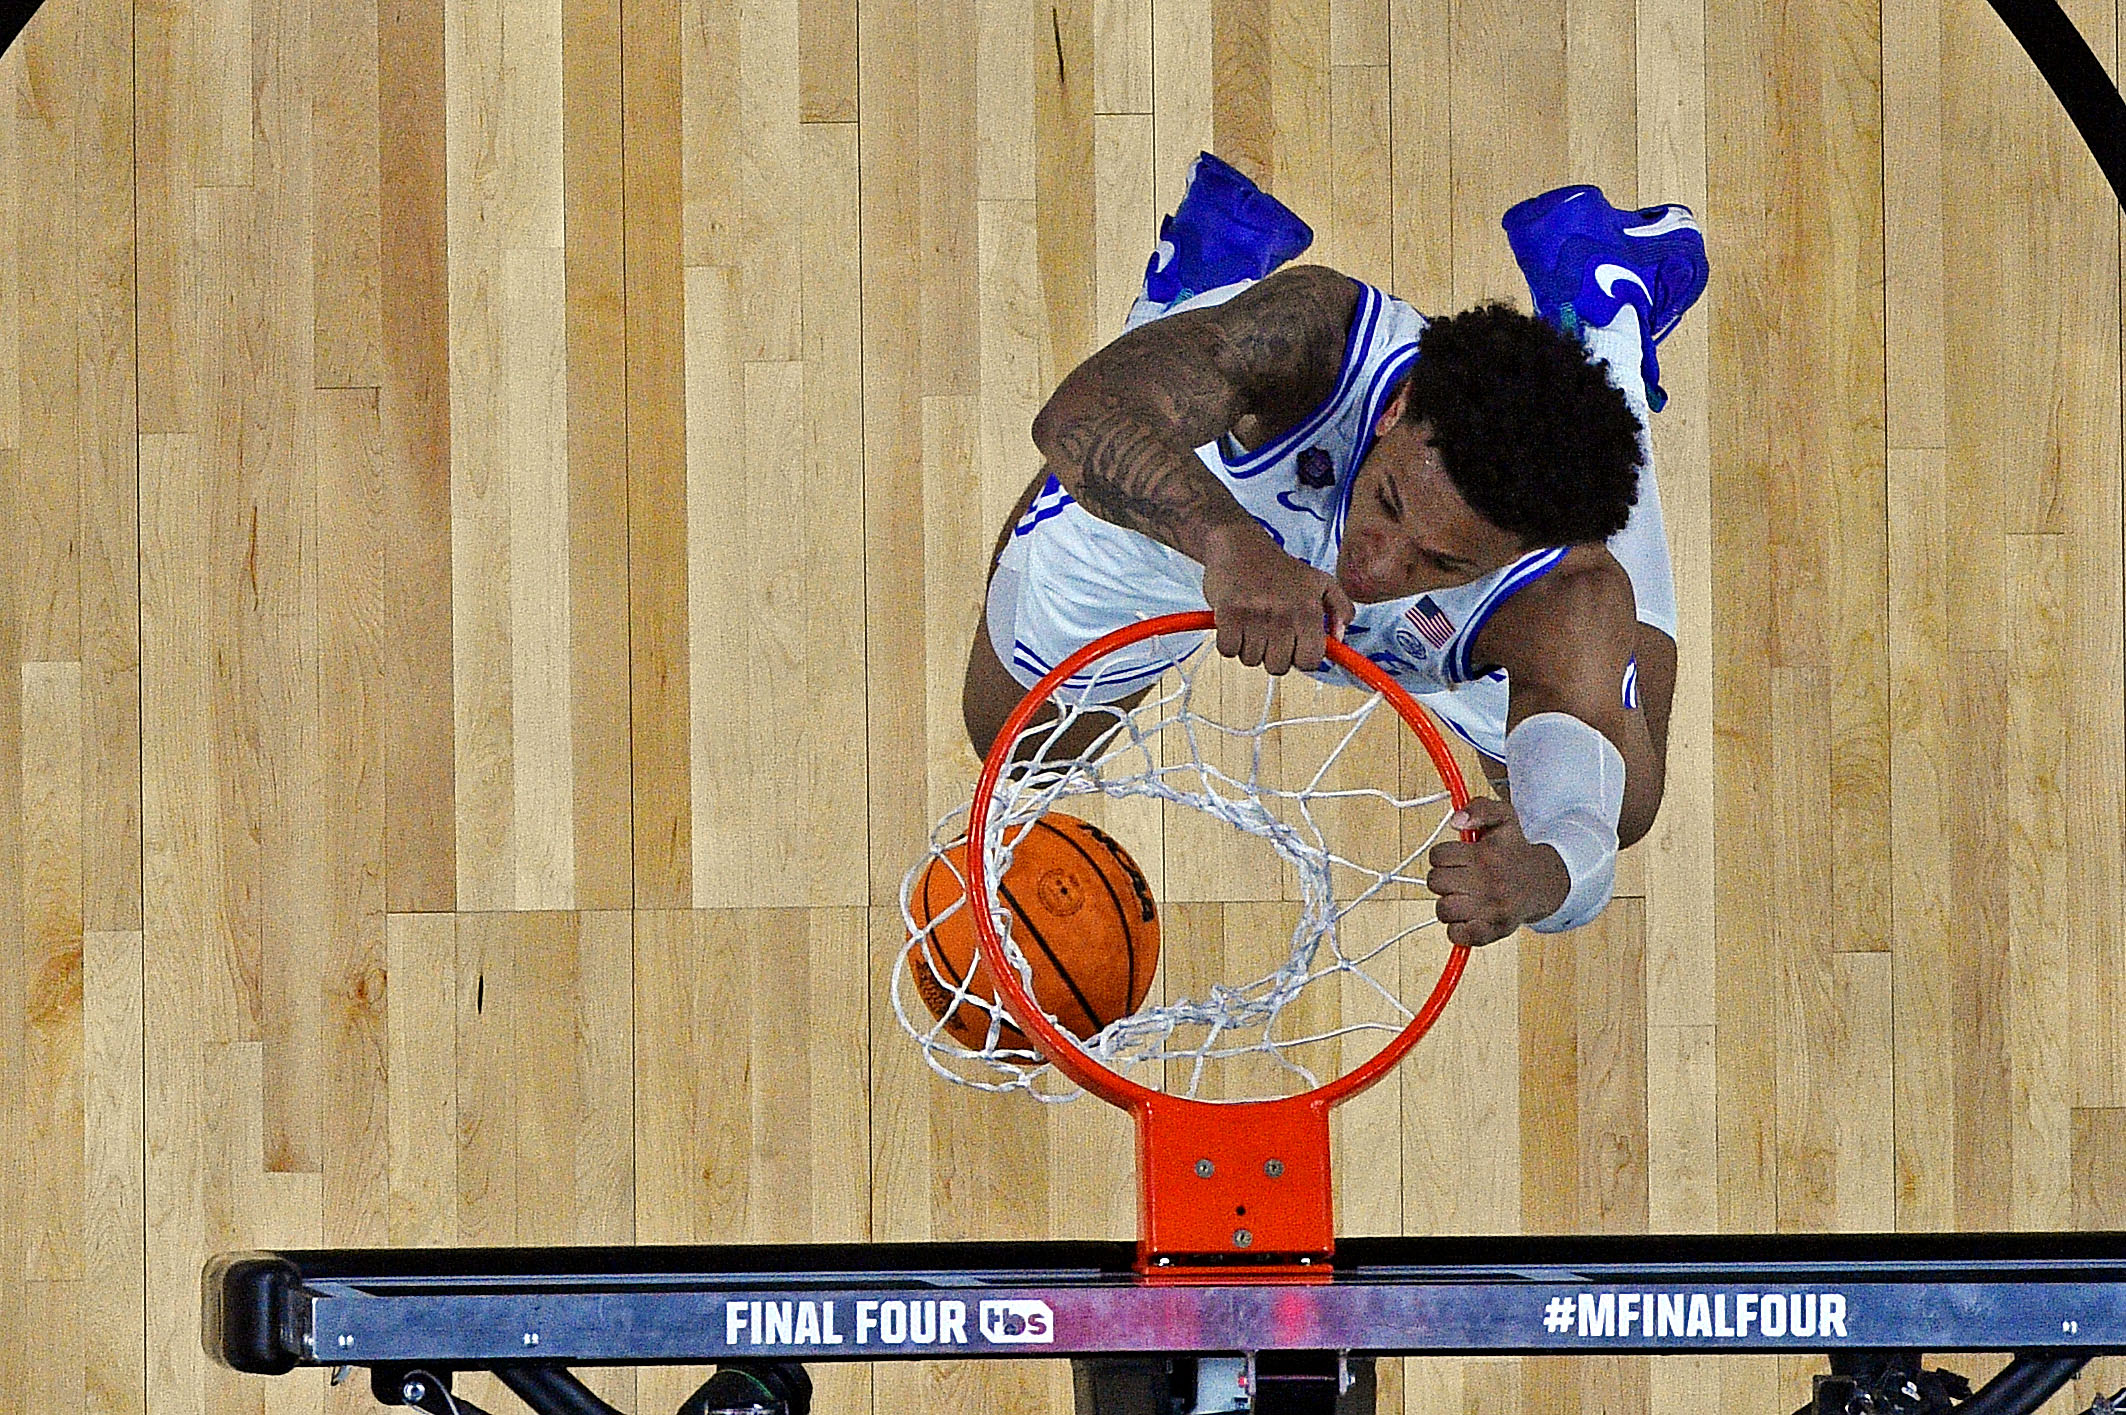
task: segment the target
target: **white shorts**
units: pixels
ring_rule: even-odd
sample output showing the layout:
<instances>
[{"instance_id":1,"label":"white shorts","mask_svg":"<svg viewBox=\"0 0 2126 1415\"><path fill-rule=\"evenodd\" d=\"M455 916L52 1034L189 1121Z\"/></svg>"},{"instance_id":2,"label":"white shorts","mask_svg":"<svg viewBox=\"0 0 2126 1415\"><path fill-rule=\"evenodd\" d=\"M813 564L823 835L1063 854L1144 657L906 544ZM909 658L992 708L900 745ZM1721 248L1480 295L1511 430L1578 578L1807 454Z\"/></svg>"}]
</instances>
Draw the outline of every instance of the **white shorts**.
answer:
<instances>
[{"instance_id":1,"label":"white shorts","mask_svg":"<svg viewBox=\"0 0 2126 1415\"><path fill-rule=\"evenodd\" d=\"M1096 518L1050 486L1015 524L989 584L986 611L990 640L1001 662L1023 686L1030 687L1073 651L1116 628L1164 614L1206 610L1201 565L1150 538ZM1146 640L1101 660L1092 674L1077 674L1066 680L1064 697L1074 701L1109 702L1139 690L1194 651L1207 635L1193 633Z\"/></svg>"}]
</instances>

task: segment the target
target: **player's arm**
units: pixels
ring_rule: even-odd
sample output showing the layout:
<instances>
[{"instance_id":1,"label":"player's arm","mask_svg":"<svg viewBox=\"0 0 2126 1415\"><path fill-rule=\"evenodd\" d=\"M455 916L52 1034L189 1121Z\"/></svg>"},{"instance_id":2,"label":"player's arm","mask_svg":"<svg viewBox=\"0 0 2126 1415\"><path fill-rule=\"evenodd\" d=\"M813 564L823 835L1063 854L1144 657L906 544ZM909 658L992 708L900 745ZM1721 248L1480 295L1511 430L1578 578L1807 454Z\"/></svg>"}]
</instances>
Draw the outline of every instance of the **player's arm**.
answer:
<instances>
[{"instance_id":1,"label":"player's arm","mask_svg":"<svg viewBox=\"0 0 2126 1415\"><path fill-rule=\"evenodd\" d=\"M1218 621L1218 650L1274 672L1317 667L1325 650L1325 618L1339 633L1354 611L1335 579L1283 553L1195 453L1251 415L1272 421L1309 410L1333 390L1359 291L1351 280L1320 266L1300 266L1278 271L1221 305L1170 315L1141 326L1096 352L1063 380L1033 423L1033 437L1058 481L1091 514L1158 540L1205 566L1205 596Z\"/></svg>"},{"instance_id":2,"label":"player's arm","mask_svg":"<svg viewBox=\"0 0 2126 1415\"><path fill-rule=\"evenodd\" d=\"M1430 881L1453 942L1488 943L1527 923L1552 931L1578 926L1598 914L1609 898L1617 850L1643 837L1657 813L1665 783L1664 753L1648 721L1646 692L1627 707L1623 682L1641 642L1629 580L1605 549L1581 546L1552 574L1516 595L1487 623L1476 648L1479 660L1505 668L1511 685L1506 749L1513 801L1473 801L1468 813L1479 839L1434 847ZM1663 729L1673 680L1673 651L1656 667Z\"/></svg>"}]
</instances>

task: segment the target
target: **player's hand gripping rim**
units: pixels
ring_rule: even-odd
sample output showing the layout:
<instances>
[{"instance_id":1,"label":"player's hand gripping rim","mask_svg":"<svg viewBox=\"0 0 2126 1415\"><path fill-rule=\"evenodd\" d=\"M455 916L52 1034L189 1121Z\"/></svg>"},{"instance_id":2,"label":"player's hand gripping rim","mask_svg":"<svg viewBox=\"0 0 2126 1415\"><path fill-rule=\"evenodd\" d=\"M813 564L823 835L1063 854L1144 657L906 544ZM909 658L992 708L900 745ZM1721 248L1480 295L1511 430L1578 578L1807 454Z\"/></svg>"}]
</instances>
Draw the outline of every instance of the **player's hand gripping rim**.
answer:
<instances>
[{"instance_id":1,"label":"player's hand gripping rim","mask_svg":"<svg viewBox=\"0 0 2126 1415\"><path fill-rule=\"evenodd\" d=\"M1510 802L1482 796L1448 818L1449 828L1477 831L1476 839L1443 841L1430 848L1426 886L1437 897L1436 911L1451 944L1480 946L1508 936L1523 925L1547 918L1562 906L1573 884L1556 848L1528 843Z\"/></svg>"},{"instance_id":2,"label":"player's hand gripping rim","mask_svg":"<svg viewBox=\"0 0 2126 1415\"><path fill-rule=\"evenodd\" d=\"M1253 520L1210 538L1205 562L1204 595L1216 621L1216 652L1274 675L1318 670L1326 657L1328 638L1342 639L1356 608L1335 577L1291 556L1276 545Z\"/></svg>"}]
</instances>

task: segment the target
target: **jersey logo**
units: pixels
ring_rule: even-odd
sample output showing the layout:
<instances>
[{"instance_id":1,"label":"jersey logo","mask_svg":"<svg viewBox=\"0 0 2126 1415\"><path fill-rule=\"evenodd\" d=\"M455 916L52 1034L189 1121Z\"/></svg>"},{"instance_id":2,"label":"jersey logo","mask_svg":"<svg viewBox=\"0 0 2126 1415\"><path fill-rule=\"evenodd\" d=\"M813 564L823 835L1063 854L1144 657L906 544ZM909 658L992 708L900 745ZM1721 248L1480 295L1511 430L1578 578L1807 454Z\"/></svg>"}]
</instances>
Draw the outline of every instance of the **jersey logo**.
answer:
<instances>
[{"instance_id":1,"label":"jersey logo","mask_svg":"<svg viewBox=\"0 0 2126 1415\"><path fill-rule=\"evenodd\" d=\"M1456 627L1430 596L1423 596L1405 613L1405 617L1434 649L1444 649L1453 636Z\"/></svg>"},{"instance_id":2,"label":"jersey logo","mask_svg":"<svg viewBox=\"0 0 2126 1415\"><path fill-rule=\"evenodd\" d=\"M1414 666L1423 665L1429 657L1426 644L1408 623L1399 622L1394 627L1390 636L1395 648L1395 655L1368 655L1378 662L1385 658L1391 661L1383 664L1392 674L1405 663Z\"/></svg>"},{"instance_id":3,"label":"jersey logo","mask_svg":"<svg viewBox=\"0 0 2126 1415\"><path fill-rule=\"evenodd\" d=\"M1320 447L1309 447L1299 454L1296 466L1296 476L1301 485L1315 489L1323 489L1332 485L1336 478L1333 462L1329 454Z\"/></svg>"}]
</instances>

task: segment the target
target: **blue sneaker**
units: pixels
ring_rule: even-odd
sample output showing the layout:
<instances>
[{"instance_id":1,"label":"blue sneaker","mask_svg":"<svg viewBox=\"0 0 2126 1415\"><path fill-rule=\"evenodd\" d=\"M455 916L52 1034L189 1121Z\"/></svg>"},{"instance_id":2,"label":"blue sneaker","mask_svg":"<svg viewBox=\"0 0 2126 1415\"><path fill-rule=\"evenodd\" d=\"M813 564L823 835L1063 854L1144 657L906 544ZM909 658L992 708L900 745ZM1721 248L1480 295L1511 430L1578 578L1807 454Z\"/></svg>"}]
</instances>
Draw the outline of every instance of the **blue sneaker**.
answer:
<instances>
[{"instance_id":1,"label":"blue sneaker","mask_svg":"<svg viewBox=\"0 0 2126 1415\"><path fill-rule=\"evenodd\" d=\"M1162 221L1159 243L1147 267L1143 299L1162 308L1202 292L1247 279L1260 279L1309 247L1314 234L1305 222L1231 166L1206 151L1195 160L1178 210Z\"/></svg>"},{"instance_id":2,"label":"blue sneaker","mask_svg":"<svg viewBox=\"0 0 2126 1415\"><path fill-rule=\"evenodd\" d=\"M1673 203L1623 213L1610 206L1597 186L1575 184L1515 204L1501 220L1514 255L1530 286L1538 315L1577 338L1582 329L1606 326L1626 302L1638 309L1642 334L1642 374L1652 410L1665 406L1655 349L1704 291L1710 274L1702 233L1689 208Z\"/></svg>"}]
</instances>

